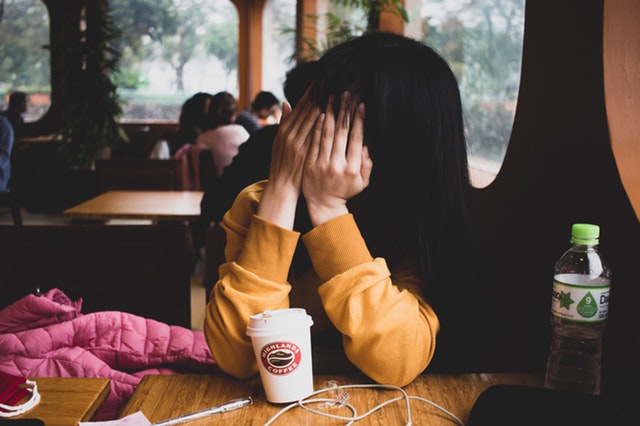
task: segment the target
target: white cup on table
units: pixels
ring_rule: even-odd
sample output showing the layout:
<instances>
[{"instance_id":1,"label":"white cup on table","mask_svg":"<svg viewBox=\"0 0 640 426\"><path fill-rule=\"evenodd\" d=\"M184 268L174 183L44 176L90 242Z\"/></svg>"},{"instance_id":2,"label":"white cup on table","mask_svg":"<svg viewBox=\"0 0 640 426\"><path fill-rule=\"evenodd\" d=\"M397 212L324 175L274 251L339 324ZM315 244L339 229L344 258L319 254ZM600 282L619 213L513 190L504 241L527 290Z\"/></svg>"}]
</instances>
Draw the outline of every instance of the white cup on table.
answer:
<instances>
[{"instance_id":1,"label":"white cup on table","mask_svg":"<svg viewBox=\"0 0 640 426\"><path fill-rule=\"evenodd\" d=\"M313 377L310 327L313 323L312 318L302 308L288 308L290 309L268 310L250 317L250 321L246 333L251 339L266 397L269 402L276 403L285 403L297 401L313 393Z\"/></svg>"}]
</instances>

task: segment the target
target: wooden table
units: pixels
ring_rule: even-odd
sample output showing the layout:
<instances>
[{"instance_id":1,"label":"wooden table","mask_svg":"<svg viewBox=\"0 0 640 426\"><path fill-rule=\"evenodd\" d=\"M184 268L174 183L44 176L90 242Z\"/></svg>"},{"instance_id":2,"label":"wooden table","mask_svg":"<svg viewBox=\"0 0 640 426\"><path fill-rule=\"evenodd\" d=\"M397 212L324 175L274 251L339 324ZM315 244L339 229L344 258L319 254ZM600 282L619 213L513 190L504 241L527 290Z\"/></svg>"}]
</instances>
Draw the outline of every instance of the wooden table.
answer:
<instances>
[{"instance_id":1,"label":"wooden table","mask_svg":"<svg viewBox=\"0 0 640 426\"><path fill-rule=\"evenodd\" d=\"M141 219L150 220L155 223L163 221L187 221L197 218L200 214L200 202L204 193L200 191L109 191L78 205L65 210L63 214L74 219L86 220Z\"/></svg>"},{"instance_id":2,"label":"wooden table","mask_svg":"<svg viewBox=\"0 0 640 426\"><path fill-rule=\"evenodd\" d=\"M110 380L102 378L28 378L36 381L41 398L39 404L27 412L14 418L37 418L43 420L46 426L75 426L81 421L89 421L107 397L110 391Z\"/></svg>"},{"instance_id":3,"label":"wooden table","mask_svg":"<svg viewBox=\"0 0 640 426\"><path fill-rule=\"evenodd\" d=\"M53 142L58 143L62 140L60 139L56 139L51 135L39 135L41 136L26 137L18 138L17 143L44 143Z\"/></svg>"},{"instance_id":4,"label":"wooden table","mask_svg":"<svg viewBox=\"0 0 640 426\"><path fill-rule=\"evenodd\" d=\"M254 404L236 410L184 423L191 426L212 424L247 425L263 425L285 406L267 403L259 377L244 381L237 380L225 375L146 375L122 413L122 417L141 410L152 423L218 405L232 399L251 396ZM469 413L479 394L493 384L514 384L534 386L543 386L543 377L531 374L466 374L462 375L422 375L403 389L411 396L426 398L449 410L464 422L468 420ZM399 391L358 388L344 390L350 394L349 402L354 405L360 415L388 399L401 395ZM405 401L398 401L385 407L366 418L357 422L358 425L405 425L407 420ZM411 416L414 424L421 424L450 426L455 424L448 416L425 402L410 400ZM297 407L282 414L273 425L330 425L345 424L346 422L319 416ZM372 383L363 377L339 376L320 376L314 378L316 390L325 388L331 380L340 385ZM328 408L329 412L346 416L351 412L345 408Z\"/></svg>"}]
</instances>

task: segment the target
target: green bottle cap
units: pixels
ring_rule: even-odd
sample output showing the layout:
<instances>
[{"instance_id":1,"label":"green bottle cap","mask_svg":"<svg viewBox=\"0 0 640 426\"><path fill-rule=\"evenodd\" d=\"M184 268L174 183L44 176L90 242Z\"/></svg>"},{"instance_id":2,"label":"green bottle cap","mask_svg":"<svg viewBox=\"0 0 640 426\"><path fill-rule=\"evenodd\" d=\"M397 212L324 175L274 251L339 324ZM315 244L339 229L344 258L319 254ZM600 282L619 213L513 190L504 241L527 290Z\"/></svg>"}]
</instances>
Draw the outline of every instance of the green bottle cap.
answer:
<instances>
[{"instance_id":1,"label":"green bottle cap","mask_svg":"<svg viewBox=\"0 0 640 426\"><path fill-rule=\"evenodd\" d=\"M599 240L599 236L600 230L599 226L594 224L577 223L572 225L571 236L571 243L576 244L589 245L598 244Z\"/></svg>"}]
</instances>

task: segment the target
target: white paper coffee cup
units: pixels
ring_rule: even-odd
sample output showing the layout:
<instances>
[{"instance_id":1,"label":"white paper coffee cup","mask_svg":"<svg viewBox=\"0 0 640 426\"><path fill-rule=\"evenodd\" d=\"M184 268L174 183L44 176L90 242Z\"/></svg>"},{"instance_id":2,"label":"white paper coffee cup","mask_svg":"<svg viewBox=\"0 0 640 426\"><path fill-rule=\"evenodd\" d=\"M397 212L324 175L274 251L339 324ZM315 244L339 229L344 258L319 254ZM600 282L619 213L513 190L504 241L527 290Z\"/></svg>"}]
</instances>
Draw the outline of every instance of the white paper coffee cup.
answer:
<instances>
[{"instance_id":1,"label":"white paper coffee cup","mask_svg":"<svg viewBox=\"0 0 640 426\"><path fill-rule=\"evenodd\" d=\"M313 323L312 319L302 308L289 308L291 309L268 310L250 317L250 321L246 333L251 339L266 397L269 402L276 403L286 403L300 400L314 391L313 381L310 327Z\"/></svg>"}]
</instances>

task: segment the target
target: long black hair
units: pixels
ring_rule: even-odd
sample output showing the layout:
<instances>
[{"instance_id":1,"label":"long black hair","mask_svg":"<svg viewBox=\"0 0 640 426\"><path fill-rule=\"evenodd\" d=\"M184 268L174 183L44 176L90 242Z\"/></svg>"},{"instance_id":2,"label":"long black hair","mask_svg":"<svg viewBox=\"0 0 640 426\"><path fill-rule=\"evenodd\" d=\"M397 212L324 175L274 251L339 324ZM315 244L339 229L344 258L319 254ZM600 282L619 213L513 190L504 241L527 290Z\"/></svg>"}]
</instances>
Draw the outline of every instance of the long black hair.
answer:
<instances>
[{"instance_id":1,"label":"long black hair","mask_svg":"<svg viewBox=\"0 0 640 426\"><path fill-rule=\"evenodd\" d=\"M365 141L373 161L370 185L356 200L357 207L352 210L373 255L384 257L392 269L409 261L415 265L426 287L462 286L461 261L468 253L470 233L470 188L461 100L457 82L447 63L431 48L413 39L390 33L375 33L360 37L337 46L328 52L318 61L314 95L315 101L324 108L329 97L349 90L354 101L365 103Z\"/></svg>"},{"instance_id":2,"label":"long black hair","mask_svg":"<svg viewBox=\"0 0 640 426\"><path fill-rule=\"evenodd\" d=\"M399 269L411 268L421 280L423 297L435 308L441 323L436 355L429 370L471 370L487 342L482 340L487 316L483 299L487 292L479 287L482 271L475 243L473 193L469 178L463 113L458 83L446 61L433 49L418 41L392 33L372 33L354 39L330 49L315 65L316 78L312 84L311 99L323 110L333 94L335 100L334 111L338 110L341 92L350 91L351 112L361 101L365 106L364 140L373 162L370 184L363 192L349 201L349 207L373 256L385 258L392 274ZM308 212L300 202L296 220L302 233L308 225ZM294 268L298 269L305 262L297 262L294 257Z\"/></svg>"}]
</instances>

